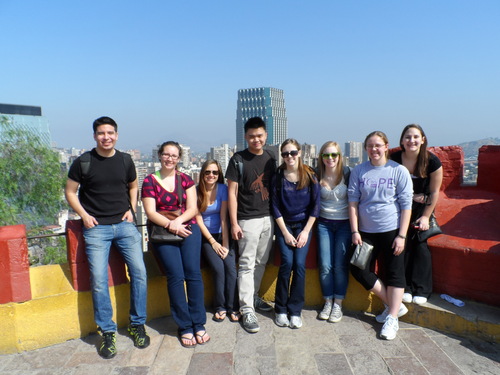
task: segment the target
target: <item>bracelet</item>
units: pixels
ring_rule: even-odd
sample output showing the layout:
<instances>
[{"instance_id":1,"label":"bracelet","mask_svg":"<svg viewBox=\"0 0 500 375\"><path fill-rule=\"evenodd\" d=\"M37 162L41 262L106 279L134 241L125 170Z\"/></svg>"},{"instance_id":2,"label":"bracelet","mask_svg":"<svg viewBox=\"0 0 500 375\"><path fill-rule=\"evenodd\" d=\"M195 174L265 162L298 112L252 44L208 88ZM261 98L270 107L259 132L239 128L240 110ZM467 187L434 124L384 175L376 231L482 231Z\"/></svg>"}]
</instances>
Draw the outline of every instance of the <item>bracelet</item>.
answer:
<instances>
[{"instance_id":1,"label":"bracelet","mask_svg":"<svg viewBox=\"0 0 500 375\"><path fill-rule=\"evenodd\" d=\"M350 232L353 234L360 233L358 231L354 231Z\"/></svg>"},{"instance_id":2,"label":"bracelet","mask_svg":"<svg viewBox=\"0 0 500 375\"><path fill-rule=\"evenodd\" d=\"M398 234L397 237L404 239L406 239L406 236L405 236Z\"/></svg>"}]
</instances>

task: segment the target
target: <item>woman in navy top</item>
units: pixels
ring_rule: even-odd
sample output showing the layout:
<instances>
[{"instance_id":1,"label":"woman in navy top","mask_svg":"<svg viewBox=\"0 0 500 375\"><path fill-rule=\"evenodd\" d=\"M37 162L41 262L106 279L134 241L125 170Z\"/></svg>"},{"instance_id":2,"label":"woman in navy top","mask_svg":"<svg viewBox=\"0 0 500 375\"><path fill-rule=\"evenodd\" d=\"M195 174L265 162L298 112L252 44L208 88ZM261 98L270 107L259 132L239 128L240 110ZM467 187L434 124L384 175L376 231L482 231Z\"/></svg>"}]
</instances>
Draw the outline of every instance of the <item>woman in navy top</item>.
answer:
<instances>
[{"instance_id":1,"label":"woman in navy top","mask_svg":"<svg viewBox=\"0 0 500 375\"><path fill-rule=\"evenodd\" d=\"M277 281L275 299L275 323L282 327L300 328L302 326L301 311L304 304L305 282L305 263L311 238L311 230L316 219L319 215L320 205L319 185L312 169L302 162L300 145L295 139L286 139L281 146L281 155L284 160L272 180L272 211L279 229L275 232L281 255L281 261ZM293 271L293 278L290 286L291 271Z\"/></svg>"},{"instance_id":2,"label":"woman in navy top","mask_svg":"<svg viewBox=\"0 0 500 375\"><path fill-rule=\"evenodd\" d=\"M231 321L235 322L239 321L239 310L236 285L237 279L235 251L229 247L230 241L228 223L228 191L224 181L221 165L215 160L208 160L202 165L198 190L198 207L199 213L196 218L203 236L202 243L202 253L213 271L214 281L214 305L215 313L212 319L217 322L222 322L228 314Z\"/></svg>"},{"instance_id":3,"label":"woman in navy top","mask_svg":"<svg viewBox=\"0 0 500 375\"><path fill-rule=\"evenodd\" d=\"M425 304L432 291L432 263L431 254L426 240L422 242L418 241L417 231L426 231L429 227L429 220L436 206L443 177L443 170L439 158L427 150L427 138L422 128L416 124L410 124L403 129L400 139L401 150L392 154L391 159L405 166L411 174L413 185L413 197L411 223L404 253L405 263L406 284L403 302L421 304Z\"/></svg>"}]
</instances>

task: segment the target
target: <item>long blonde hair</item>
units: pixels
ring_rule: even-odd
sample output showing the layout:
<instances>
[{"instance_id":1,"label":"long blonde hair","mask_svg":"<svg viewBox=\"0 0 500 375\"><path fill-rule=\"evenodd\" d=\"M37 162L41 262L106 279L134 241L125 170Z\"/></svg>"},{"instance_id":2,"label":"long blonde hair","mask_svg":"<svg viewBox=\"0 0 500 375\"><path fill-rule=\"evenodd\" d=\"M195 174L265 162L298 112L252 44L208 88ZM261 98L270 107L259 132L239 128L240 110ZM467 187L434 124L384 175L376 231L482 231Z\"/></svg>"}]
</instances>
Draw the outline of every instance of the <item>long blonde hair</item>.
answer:
<instances>
[{"instance_id":1,"label":"long blonde hair","mask_svg":"<svg viewBox=\"0 0 500 375\"><path fill-rule=\"evenodd\" d=\"M318 171L319 178L320 182L324 177L325 173L325 166L322 155L326 149L326 148L331 147L335 147L339 155L339 159L336 167L335 174L336 175L335 186L341 183L343 175L343 158L341 149L338 143L333 141L326 141L321 147L319 152L318 161L319 166ZM350 182L346 181L346 185Z\"/></svg>"}]
</instances>

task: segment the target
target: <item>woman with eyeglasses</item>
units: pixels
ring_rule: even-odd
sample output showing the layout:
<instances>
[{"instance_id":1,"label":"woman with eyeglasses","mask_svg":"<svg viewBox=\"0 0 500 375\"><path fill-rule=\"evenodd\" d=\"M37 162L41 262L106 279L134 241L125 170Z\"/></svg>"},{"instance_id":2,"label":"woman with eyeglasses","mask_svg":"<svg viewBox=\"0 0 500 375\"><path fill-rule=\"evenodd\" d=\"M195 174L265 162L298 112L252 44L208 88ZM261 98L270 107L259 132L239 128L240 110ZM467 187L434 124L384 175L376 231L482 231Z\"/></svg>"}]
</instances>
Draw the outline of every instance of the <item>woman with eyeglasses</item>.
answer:
<instances>
[{"instance_id":1,"label":"woman with eyeglasses","mask_svg":"<svg viewBox=\"0 0 500 375\"><path fill-rule=\"evenodd\" d=\"M202 249L203 255L213 271L214 283L214 305L215 313L212 319L216 322L222 322L228 315L230 321L235 322L240 320L237 287L236 255L234 250L230 248L230 242L228 222L228 191L224 181L221 166L217 160L208 160L202 165L198 190L198 208L199 212L196 218L202 234Z\"/></svg>"},{"instance_id":2,"label":"woman with eyeglasses","mask_svg":"<svg viewBox=\"0 0 500 375\"><path fill-rule=\"evenodd\" d=\"M372 292L382 300L386 307L382 314L376 317L377 322L384 323L380 333L380 337L387 340L393 340L396 336L399 327L398 318L407 313L407 309L402 302L405 285L404 257L402 254L410 221L413 189L410 174L405 167L389 159L388 151L389 147L386 135L380 131L376 131L369 134L364 141L364 146L370 160L356 166L352 171L348 190L349 212L353 245L361 245L365 241L374 246L367 267L363 270L355 266L351 267L352 274L363 286L367 290ZM383 264L377 271L383 270L380 276L374 272L375 260L380 257Z\"/></svg>"},{"instance_id":3,"label":"woman with eyeglasses","mask_svg":"<svg viewBox=\"0 0 500 375\"><path fill-rule=\"evenodd\" d=\"M278 168L277 172L273 177L271 185L272 199L272 211L279 230L275 232L281 255L281 263L278 274L275 297L275 323L281 327L302 328L301 312L304 304L305 294L305 264L311 238L311 230L315 221L319 214L319 185L313 170L302 162L300 144L294 139L286 139L281 146L281 155L284 161ZM290 282L292 270L294 274Z\"/></svg>"},{"instance_id":4,"label":"woman with eyeglasses","mask_svg":"<svg viewBox=\"0 0 500 375\"><path fill-rule=\"evenodd\" d=\"M319 180L321 188L320 195L321 207L317 227L319 269L320 283L325 303L323 309L318 315L318 319L334 323L340 322L342 318L342 303L345 298L348 284L349 273L348 260L348 252L351 242L347 194L347 186L349 182L350 168L343 165L341 149L337 142L327 141L320 149L318 165Z\"/></svg>"},{"instance_id":5,"label":"woman with eyeglasses","mask_svg":"<svg viewBox=\"0 0 500 375\"><path fill-rule=\"evenodd\" d=\"M416 124L410 124L403 129L400 139L401 150L391 154L391 159L405 166L409 171L412 177L413 187L413 196L411 224L405 250L406 286L402 301L408 303L412 302L420 305L426 303L432 291L432 260L430 251L426 240L420 243L416 235L417 231L424 231L429 229L429 220L436 206L443 177L443 170L439 158L427 150L427 138L421 126Z\"/></svg>"},{"instance_id":6,"label":"woman with eyeglasses","mask_svg":"<svg viewBox=\"0 0 500 375\"><path fill-rule=\"evenodd\" d=\"M195 218L197 211L197 199L195 183L189 176L176 170L179 159L182 155L182 149L178 143L173 141L163 142L158 151L158 156L161 163L161 169L145 178L142 187L142 201L148 219L155 223L184 238L179 242L166 242L152 243L156 257L160 262L166 274L171 313L178 327L178 336L182 346L190 348L207 343L211 339L205 330L206 312L204 305L204 290L200 267L201 241L201 232ZM181 215L174 219L169 219L159 212L174 211L181 209Z\"/></svg>"}]
</instances>

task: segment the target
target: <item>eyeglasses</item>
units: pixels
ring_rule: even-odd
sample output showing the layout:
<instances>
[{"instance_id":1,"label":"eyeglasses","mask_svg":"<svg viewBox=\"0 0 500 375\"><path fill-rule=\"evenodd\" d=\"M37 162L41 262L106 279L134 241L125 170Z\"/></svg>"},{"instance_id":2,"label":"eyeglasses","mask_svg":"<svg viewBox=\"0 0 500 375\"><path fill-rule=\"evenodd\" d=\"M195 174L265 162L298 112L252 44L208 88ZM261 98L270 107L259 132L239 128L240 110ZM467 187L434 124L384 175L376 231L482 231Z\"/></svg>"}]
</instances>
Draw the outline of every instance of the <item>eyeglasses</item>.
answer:
<instances>
[{"instance_id":1,"label":"eyeglasses","mask_svg":"<svg viewBox=\"0 0 500 375\"><path fill-rule=\"evenodd\" d=\"M170 159L169 158L173 160L176 160L180 157L177 155L173 155L166 153L162 153L161 156L166 159Z\"/></svg>"},{"instance_id":2,"label":"eyeglasses","mask_svg":"<svg viewBox=\"0 0 500 375\"><path fill-rule=\"evenodd\" d=\"M366 145L366 147L367 150L372 149L377 149L377 150L382 148L387 145L385 144L370 144Z\"/></svg>"},{"instance_id":3,"label":"eyeglasses","mask_svg":"<svg viewBox=\"0 0 500 375\"><path fill-rule=\"evenodd\" d=\"M295 157L298 155L299 151L297 150L293 150L289 152L282 152L281 154L282 158L286 158L290 156Z\"/></svg>"},{"instance_id":4,"label":"eyeglasses","mask_svg":"<svg viewBox=\"0 0 500 375\"><path fill-rule=\"evenodd\" d=\"M218 176L219 175L219 171L217 170L205 170L204 173L205 176L210 176L208 175L213 174L214 176Z\"/></svg>"},{"instance_id":5,"label":"eyeglasses","mask_svg":"<svg viewBox=\"0 0 500 375\"><path fill-rule=\"evenodd\" d=\"M322 158L327 159L331 157L333 159L340 155L340 153L336 152L337 153L333 152L335 153L325 153L321 154Z\"/></svg>"}]
</instances>

